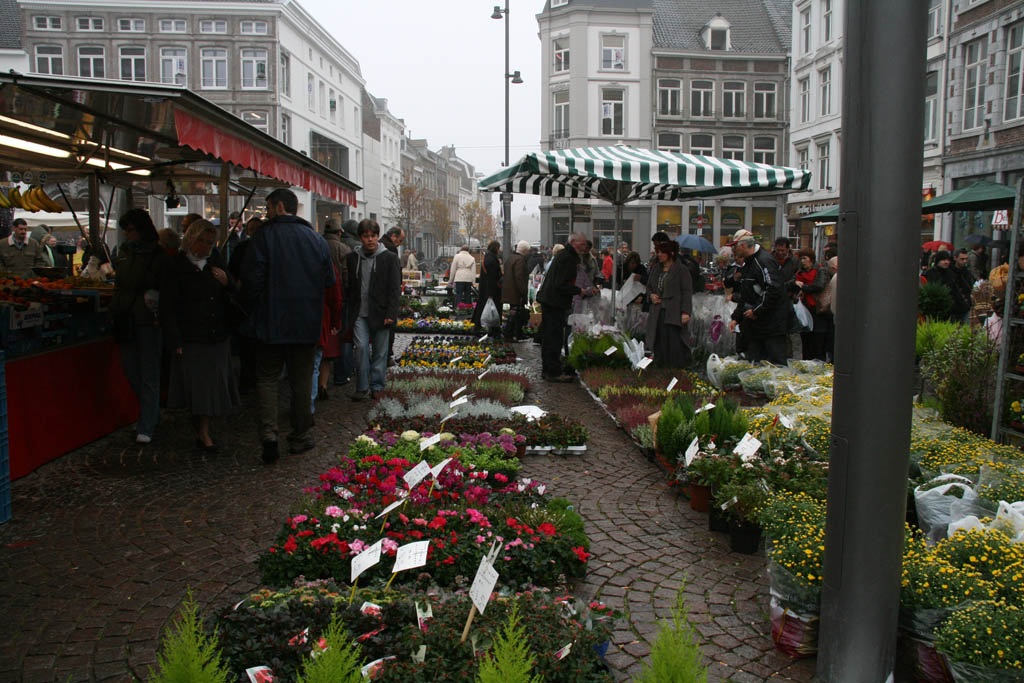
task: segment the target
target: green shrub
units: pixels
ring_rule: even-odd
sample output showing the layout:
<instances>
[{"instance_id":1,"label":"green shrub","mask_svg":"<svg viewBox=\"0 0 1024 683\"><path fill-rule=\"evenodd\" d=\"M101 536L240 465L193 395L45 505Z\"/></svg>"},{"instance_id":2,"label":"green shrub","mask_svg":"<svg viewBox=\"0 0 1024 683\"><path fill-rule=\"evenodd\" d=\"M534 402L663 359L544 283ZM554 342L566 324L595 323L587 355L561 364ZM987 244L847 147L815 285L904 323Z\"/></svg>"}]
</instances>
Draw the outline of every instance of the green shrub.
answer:
<instances>
[{"instance_id":1,"label":"green shrub","mask_svg":"<svg viewBox=\"0 0 1024 683\"><path fill-rule=\"evenodd\" d=\"M957 323L941 320L927 320L918 324L916 338L916 356L922 358L928 353L944 345L952 334L960 327Z\"/></svg>"},{"instance_id":2,"label":"green shrub","mask_svg":"<svg viewBox=\"0 0 1024 683\"><path fill-rule=\"evenodd\" d=\"M204 633L202 624L193 595L189 590L172 630L164 634L157 662L159 673L149 671L149 680L154 683L227 683L233 677L223 662L216 634L208 636Z\"/></svg>"},{"instance_id":3,"label":"green shrub","mask_svg":"<svg viewBox=\"0 0 1024 683\"><path fill-rule=\"evenodd\" d=\"M952 307L952 296L950 290L943 285L936 283L925 283L919 288L918 303L919 313L929 319L938 320L947 319Z\"/></svg>"},{"instance_id":4,"label":"green shrub","mask_svg":"<svg viewBox=\"0 0 1024 683\"><path fill-rule=\"evenodd\" d=\"M595 337L583 334L573 335L573 342L567 360L568 364L576 370L583 370L589 367L629 367L630 363L622 350L622 343L610 335L606 334ZM616 352L610 355L605 355L606 350L613 347L617 348Z\"/></svg>"},{"instance_id":5,"label":"green shrub","mask_svg":"<svg viewBox=\"0 0 1024 683\"><path fill-rule=\"evenodd\" d=\"M694 412L693 400L689 395L671 396L663 406L657 424L656 444L659 449L670 461L675 460L680 452L685 449L688 443L680 443L679 427L693 418Z\"/></svg>"},{"instance_id":6,"label":"green shrub","mask_svg":"<svg viewBox=\"0 0 1024 683\"><path fill-rule=\"evenodd\" d=\"M481 660L476 679L477 683L541 683L541 678L529 676L535 660L526 643L526 635L518 613L518 605L513 605L506 622L496 637L491 654Z\"/></svg>"},{"instance_id":7,"label":"green shrub","mask_svg":"<svg viewBox=\"0 0 1024 683\"><path fill-rule=\"evenodd\" d=\"M940 414L943 420L978 433L985 434L990 430L995 390L995 379L998 362L998 345L990 340L983 331L974 331L968 327L960 327L951 334L944 345L926 354L921 365L922 373L935 389L940 406Z\"/></svg>"},{"instance_id":8,"label":"green shrub","mask_svg":"<svg viewBox=\"0 0 1024 683\"><path fill-rule=\"evenodd\" d=\"M683 596L684 583L677 593L675 607L670 621L662 621L659 632L652 646L649 664L645 663L639 677L634 680L638 683L706 683L708 676L707 668L702 664L699 643L699 634L689 622Z\"/></svg>"},{"instance_id":9,"label":"green shrub","mask_svg":"<svg viewBox=\"0 0 1024 683\"><path fill-rule=\"evenodd\" d=\"M324 649L320 650L317 644L318 655L304 660L302 672L297 679L297 683L362 683L361 665L359 652L350 635L346 632L340 616L335 614L323 635Z\"/></svg>"}]
</instances>

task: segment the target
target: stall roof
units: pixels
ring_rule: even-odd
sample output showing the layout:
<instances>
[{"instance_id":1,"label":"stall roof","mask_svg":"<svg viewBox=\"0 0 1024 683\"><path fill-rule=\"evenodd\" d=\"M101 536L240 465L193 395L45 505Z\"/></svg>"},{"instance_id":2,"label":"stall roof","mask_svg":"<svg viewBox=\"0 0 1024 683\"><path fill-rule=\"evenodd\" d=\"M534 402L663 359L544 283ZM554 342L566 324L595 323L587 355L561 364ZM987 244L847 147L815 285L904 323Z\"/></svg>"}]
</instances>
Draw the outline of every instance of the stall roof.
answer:
<instances>
[{"instance_id":1,"label":"stall roof","mask_svg":"<svg viewBox=\"0 0 1024 683\"><path fill-rule=\"evenodd\" d=\"M172 175L177 179L190 172L189 165L219 160L289 184L310 190L330 199L355 206L357 185L338 173L251 126L215 104L182 87L160 84L31 75L0 74L0 165L59 174L91 170L135 180ZM190 170L199 177L210 174Z\"/></svg>"}]
</instances>

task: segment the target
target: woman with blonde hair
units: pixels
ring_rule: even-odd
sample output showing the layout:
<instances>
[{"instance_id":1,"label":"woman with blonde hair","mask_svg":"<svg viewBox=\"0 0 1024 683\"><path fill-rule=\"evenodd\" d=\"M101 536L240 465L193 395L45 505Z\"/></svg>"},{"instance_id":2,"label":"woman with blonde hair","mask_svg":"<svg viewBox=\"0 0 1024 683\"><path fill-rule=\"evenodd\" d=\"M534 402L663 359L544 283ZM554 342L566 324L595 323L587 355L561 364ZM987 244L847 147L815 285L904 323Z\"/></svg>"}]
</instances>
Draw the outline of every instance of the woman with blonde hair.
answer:
<instances>
[{"instance_id":1,"label":"woman with blonde hair","mask_svg":"<svg viewBox=\"0 0 1024 683\"><path fill-rule=\"evenodd\" d=\"M166 342L173 355L172 379L169 394L169 406L189 408L193 417L197 449L210 454L218 450L209 433L210 418L227 414L236 410L240 402L231 366L229 311L231 293L238 291L239 284L229 273L219 254L213 252L218 230L212 223L200 218L191 223L184 237L181 250L174 257L161 291L160 316Z\"/></svg>"}]
</instances>

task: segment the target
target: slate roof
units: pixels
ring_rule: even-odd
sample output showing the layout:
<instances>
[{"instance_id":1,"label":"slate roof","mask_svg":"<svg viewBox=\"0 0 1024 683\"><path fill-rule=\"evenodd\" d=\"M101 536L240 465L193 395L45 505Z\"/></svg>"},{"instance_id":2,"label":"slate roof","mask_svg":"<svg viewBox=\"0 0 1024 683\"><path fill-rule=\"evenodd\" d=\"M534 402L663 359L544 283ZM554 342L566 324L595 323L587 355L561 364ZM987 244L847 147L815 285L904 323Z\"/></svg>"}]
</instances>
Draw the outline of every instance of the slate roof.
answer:
<instances>
[{"instance_id":1,"label":"slate roof","mask_svg":"<svg viewBox=\"0 0 1024 683\"><path fill-rule=\"evenodd\" d=\"M21 15L17 0L0 0L0 49L18 49L22 48L21 41L22 30L21 25Z\"/></svg>"},{"instance_id":2,"label":"slate roof","mask_svg":"<svg viewBox=\"0 0 1024 683\"><path fill-rule=\"evenodd\" d=\"M704 26L718 13L730 23L731 53L766 54L784 54L790 51L791 4L785 0L653 0L655 9L653 21L653 40L655 48L710 52L699 35Z\"/></svg>"},{"instance_id":3,"label":"slate roof","mask_svg":"<svg viewBox=\"0 0 1024 683\"><path fill-rule=\"evenodd\" d=\"M566 7L573 8L583 7L600 9L604 8L619 9L641 9L652 10L656 0L569 0L567 5L555 8L556 10L565 9ZM545 0L543 13L550 11L550 0Z\"/></svg>"}]
</instances>

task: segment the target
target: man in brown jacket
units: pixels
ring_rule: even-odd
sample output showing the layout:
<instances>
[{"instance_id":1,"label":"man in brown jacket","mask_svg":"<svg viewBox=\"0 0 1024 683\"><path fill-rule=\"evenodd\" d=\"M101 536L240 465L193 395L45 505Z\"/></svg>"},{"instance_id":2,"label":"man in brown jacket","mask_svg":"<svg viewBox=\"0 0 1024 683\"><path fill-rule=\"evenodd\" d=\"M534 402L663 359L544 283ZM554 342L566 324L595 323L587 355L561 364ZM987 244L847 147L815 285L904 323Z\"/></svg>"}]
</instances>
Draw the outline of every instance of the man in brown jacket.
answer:
<instances>
[{"instance_id":1,"label":"man in brown jacket","mask_svg":"<svg viewBox=\"0 0 1024 683\"><path fill-rule=\"evenodd\" d=\"M5 240L0 241L0 271L7 271L18 277L25 278L35 277L33 267L46 267L50 265L44 256L44 252L39 242L28 236L28 228L26 222L22 219L16 219L13 225L12 232Z\"/></svg>"},{"instance_id":2,"label":"man in brown jacket","mask_svg":"<svg viewBox=\"0 0 1024 683\"><path fill-rule=\"evenodd\" d=\"M522 332L523 326L528 319L527 305L528 301L528 277L526 255L530 248L529 242L519 241L507 264L502 284L502 304L509 304L511 309L510 314L506 319L503 335L506 341L521 341L526 338Z\"/></svg>"},{"instance_id":3,"label":"man in brown jacket","mask_svg":"<svg viewBox=\"0 0 1024 683\"><path fill-rule=\"evenodd\" d=\"M343 239L343 226L337 219L330 219L325 226L324 233L330 252L332 260L337 270L342 283L348 283L349 279L347 256L352 253L352 248ZM343 386L348 383L354 370L354 362L353 347L351 341L346 342L342 338L342 355L333 361L333 382L335 386ZM343 321L348 319L345 310L347 304L343 304L342 317Z\"/></svg>"}]
</instances>

